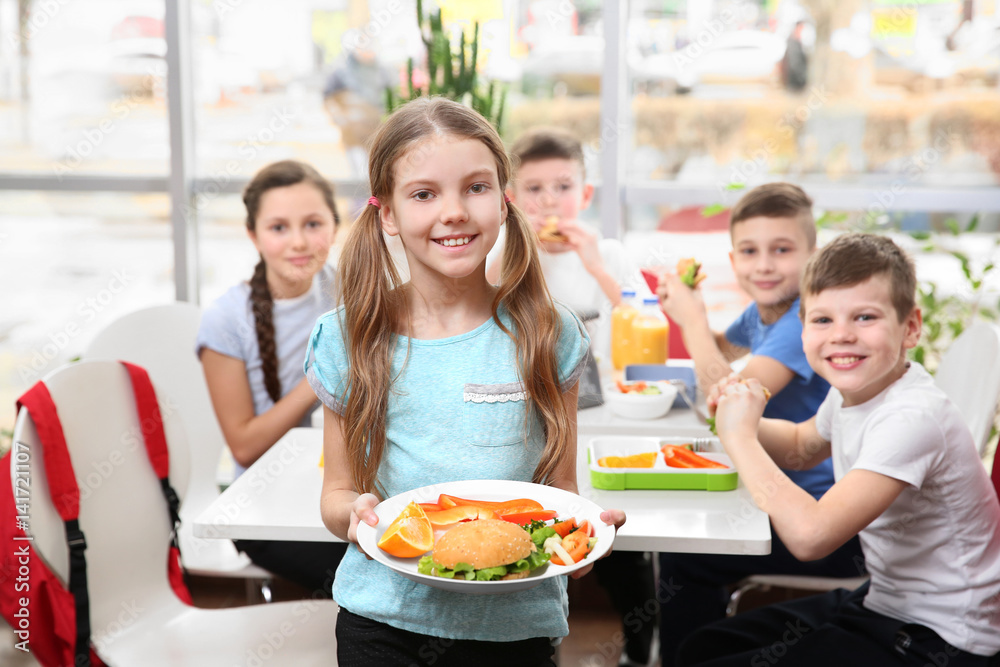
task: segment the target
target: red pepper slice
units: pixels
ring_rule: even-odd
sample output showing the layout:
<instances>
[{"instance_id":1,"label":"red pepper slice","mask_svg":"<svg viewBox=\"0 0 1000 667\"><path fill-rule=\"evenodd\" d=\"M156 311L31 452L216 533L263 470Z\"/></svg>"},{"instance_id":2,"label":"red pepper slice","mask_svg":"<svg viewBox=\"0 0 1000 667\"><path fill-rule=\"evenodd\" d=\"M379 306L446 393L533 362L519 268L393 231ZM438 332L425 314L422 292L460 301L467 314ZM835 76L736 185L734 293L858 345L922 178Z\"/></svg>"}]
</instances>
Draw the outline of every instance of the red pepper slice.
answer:
<instances>
[{"instance_id":1,"label":"red pepper slice","mask_svg":"<svg viewBox=\"0 0 1000 667\"><path fill-rule=\"evenodd\" d=\"M511 512L516 511L527 511L533 509L541 510L543 507L539 502L529 499L523 498L504 501L486 501L461 498L445 494L440 494L438 501L438 505L442 508L446 508L460 506L474 506L481 507L493 510L498 513L505 511Z\"/></svg>"},{"instance_id":2,"label":"red pepper slice","mask_svg":"<svg viewBox=\"0 0 1000 667\"><path fill-rule=\"evenodd\" d=\"M497 513L489 509L470 505L454 507L438 511L430 511L425 513L433 528L453 524L463 521L482 519L494 519L498 518Z\"/></svg>"},{"instance_id":3,"label":"red pepper slice","mask_svg":"<svg viewBox=\"0 0 1000 667\"><path fill-rule=\"evenodd\" d=\"M664 455L666 464L671 467L688 468L701 468L724 469L730 467L723 464L701 456L681 446L668 444L660 448Z\"/></svg>"},{"instance_id":4,"label":"red pepper slice","mask_svg":"<svg viewBox=\"0 0 1000 667\"><path fill-rule=\"evenodd\" d=\"M562 540L562 547L569 553L573 563L579 562L590 552L589 541L589 536L582 530L578 530L571 533ZM552 563L558 565L566 565L558 555L554 555L550 558Z\"/></svg>"},{"instance_id":5,"label":"red pepper slice","mask_svg":"<svg viewBox=\"0 0 1000 667\"><path fill-rule=\"evenodd\" d=\"M552 525L553 530L562 538L564 537L578 528L575 518L569 520L558 522Z\"/></svg>"}]
</instances>

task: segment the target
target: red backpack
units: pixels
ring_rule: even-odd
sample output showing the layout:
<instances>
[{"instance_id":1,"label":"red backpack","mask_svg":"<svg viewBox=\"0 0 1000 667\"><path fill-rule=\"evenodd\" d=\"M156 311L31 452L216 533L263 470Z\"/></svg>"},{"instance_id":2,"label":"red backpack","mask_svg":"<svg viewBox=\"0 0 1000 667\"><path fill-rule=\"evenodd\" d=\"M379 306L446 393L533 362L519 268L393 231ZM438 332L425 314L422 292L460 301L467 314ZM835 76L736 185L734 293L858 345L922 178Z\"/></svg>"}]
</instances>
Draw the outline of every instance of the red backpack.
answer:
<instances>
[{"instance_id":1,"label":"red backpack","mask_svg":"<svg viewBox=\"0 0 1000 667\"><path fill-rule=\"evenodd\" d=\"M18 640L16 648L31 652L42 667L98 667L104 664L90 646L89 598L85 556L86 538L78 522L80 493L56 407L46 386L40 380L18 400L17 407L27 409L35 425L42 448L44 467L53 504L65 524L70 570L68 586L49 569L32 547L27 500L31 497L27 476L28 446L15 441L7 455L0 460L0 615L11 625ZM191 605L190 593L185 583L176 536L179 525L179 499L168 480L169 458L158 402L147 372L139 366L121 361L129 373L149 460L161 484L174 531L167 561L170 583L179 599Z\"/></svg>"}]
</instances>

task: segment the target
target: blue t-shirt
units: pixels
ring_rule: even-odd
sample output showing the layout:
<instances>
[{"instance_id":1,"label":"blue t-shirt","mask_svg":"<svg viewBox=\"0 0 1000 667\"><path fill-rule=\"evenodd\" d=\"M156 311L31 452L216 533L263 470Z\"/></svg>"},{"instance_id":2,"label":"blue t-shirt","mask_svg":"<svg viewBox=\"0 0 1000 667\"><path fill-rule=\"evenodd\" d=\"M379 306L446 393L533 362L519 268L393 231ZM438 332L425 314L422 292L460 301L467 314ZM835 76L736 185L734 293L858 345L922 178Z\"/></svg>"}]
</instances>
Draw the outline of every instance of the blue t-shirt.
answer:
<instances>
[{"instance_id":1,"label":"blue t-shirt","mask_svg":"<svg viewBox=\"0 0 1000 667\"><path fill-rule=\"evenodd\" d=\"M424 340L397 337L390 376L394 379L387 406L386 445L376 479L387 497L430 484L473 479L530 481L545 446L541 423L536 420L526 429L525 394L516 374L516 355L513 341L490 319L470 332L442 339ZM517 641L534 637L554 637L568 635L566 577L553 577L524 592L501 595L472 595L445 591L409 580L352 548L348 550L337 571L333 592L336 602L351 612L405 630L442 638L494 641ZM305 363L306 375L323 404L342 415L348 366L340 309L322 316L314 328ZM557 347L559 379L564 390L572 388L584 370L589 341L582 324L568 309L558 306L562 325ZM501 320L510 328L510 321L501 310Z\"/></svg>"},{"instance_id":2,"label":"blue t-shirt","mask_svg":"<svg viewBox=\"0 0 1000 667\"><path fill-rule=\"evenodd\" d=\"M799 318L799 301L797 298L787 312L777 321L769 325L762 322L757 305L753 303L730 325L725 334L728 341L734 345L749 348L754 356L765 356L780 362L795 374L789 384L771 398L765 407L763 416L800 423L813 417L829 392L830 386L827 381L815 373L807 361L801 343L802 324ZM829 458L812 469L799 471L783 470L795 483L818 499L834 482L832 462Z\"/></svg>"}]
</instances>

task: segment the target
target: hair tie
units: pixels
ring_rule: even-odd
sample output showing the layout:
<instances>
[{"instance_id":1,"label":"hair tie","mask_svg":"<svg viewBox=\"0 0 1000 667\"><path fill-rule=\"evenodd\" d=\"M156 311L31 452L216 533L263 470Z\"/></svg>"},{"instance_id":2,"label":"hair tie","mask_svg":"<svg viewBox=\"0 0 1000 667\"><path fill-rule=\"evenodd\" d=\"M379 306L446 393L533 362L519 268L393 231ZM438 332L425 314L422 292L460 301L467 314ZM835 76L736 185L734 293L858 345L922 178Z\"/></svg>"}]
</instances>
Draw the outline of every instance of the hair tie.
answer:
<instances>
[{"instance_id":1,"label":"hair tie","mask_svg":"<svg viewBox=\"0 0 1000 667\"><path fill-rule=\"evenodd\" d=\"M379 201L377 197L373 196L371 196L368 200L368 205L372 205L378 209L380 209L381 206Z\"/></svg>"},{"instance_id":2,"label":"hair tie","mask_svg":"<svg viewBox=\"0 0 1000 667\"><path fill-rule=\"evenodd\" d=\"M504 195L504 199L505 203L511 203L511 200L505 191Z\"/></svg>"}]
</instances>

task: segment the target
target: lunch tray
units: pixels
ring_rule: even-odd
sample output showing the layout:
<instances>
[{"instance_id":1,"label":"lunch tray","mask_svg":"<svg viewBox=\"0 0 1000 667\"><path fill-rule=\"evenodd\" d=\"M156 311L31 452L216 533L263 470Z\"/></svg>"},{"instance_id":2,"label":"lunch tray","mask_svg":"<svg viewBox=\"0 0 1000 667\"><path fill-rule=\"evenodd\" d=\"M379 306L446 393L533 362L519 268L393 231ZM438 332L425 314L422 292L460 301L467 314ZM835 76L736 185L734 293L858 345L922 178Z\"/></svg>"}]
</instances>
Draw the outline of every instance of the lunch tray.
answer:
<instances>
[{"instance_id":1,"label":"lunch tray","mask_svg":"<svg viewBox=\"0 0 1000 667\"><path fill-rule=\"evenodd\" d=\"M726 491L736 489L738 482L738 474L726 454L715 452L698 452L703 456L731 467L727 469L688 469L668 467L659 448L664 444L684 445L691 442L692 438L672 437L659 438L635 436L602 436L591 439L587 449L591 486L596 489L619 490L633 489ZM646 452L656 452L654 466L650 468L608 468L597 465L598 459L607 456L626 456ZM719 443L717 438L711 438L709 447L719 449Z\"/></svg>"}]
</instances>

